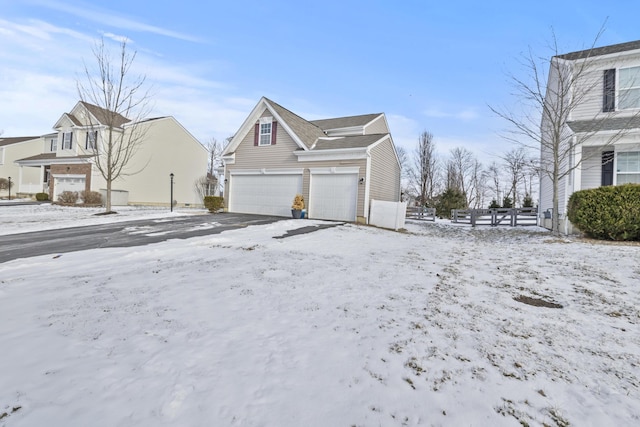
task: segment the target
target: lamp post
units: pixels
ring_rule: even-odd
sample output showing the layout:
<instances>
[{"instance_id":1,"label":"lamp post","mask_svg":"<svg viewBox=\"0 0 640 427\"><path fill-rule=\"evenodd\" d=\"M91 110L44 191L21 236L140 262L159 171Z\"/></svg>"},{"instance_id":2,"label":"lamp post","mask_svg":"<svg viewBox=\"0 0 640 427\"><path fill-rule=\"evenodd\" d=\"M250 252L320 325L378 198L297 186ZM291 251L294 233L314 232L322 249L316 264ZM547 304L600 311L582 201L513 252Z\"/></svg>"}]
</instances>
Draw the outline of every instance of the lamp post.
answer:
<instances>
[{"instance_id":1,"label":"lamp post","mask_svg":"<svg viewBox=\"0 0 640 427\"><path fill-rule=\"evenodd\" d=\"M170 173L170 210L172 213L173 209L173 192L174 174L172 173Z\"/></svg>"},{"instance_id":2,"label":"lamp post","mask_svg":"<svg viewBox=\"0 0 640 427\"><path fill-rule=\"evenodd\" d=\"M11 177L8 177L8 199L11 200Z\"/></svg>"}]
</instances>

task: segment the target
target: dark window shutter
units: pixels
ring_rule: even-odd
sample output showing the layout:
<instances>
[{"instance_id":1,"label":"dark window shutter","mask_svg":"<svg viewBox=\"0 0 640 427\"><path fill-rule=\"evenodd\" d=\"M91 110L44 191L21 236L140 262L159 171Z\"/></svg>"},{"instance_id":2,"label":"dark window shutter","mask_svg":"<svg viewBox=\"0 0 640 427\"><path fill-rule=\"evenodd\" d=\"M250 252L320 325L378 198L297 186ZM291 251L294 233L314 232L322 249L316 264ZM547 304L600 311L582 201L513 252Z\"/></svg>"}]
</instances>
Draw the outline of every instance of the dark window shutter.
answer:
<instances>
[{"instance_id":1,"label":"dark window shutter","mask_svg":"<svg viewBox=\"0 0 640 427\"><path fill-rule=\"evenodd\" d=\"M272 122L272 126L271 133L272 131L271 138L271 145L276 145L277 127L277 122L273 121L275 122Z\"/></svg>"},{"instance_id":2,"label":"dark window shutter","mask_svg":"<svg viewBox=\"0 0 640 427\"><path fill-rule=\"evenodd\" d=\"M610 112L615 111L615 69L604 70L603 87L603 112Z\"/></svg>"},{"instance_id":3,"label":"dark window shutter","mask_svg":"<svg viewBox=\"0 0 640 427\"><path fill-rule=\"evenodd\" d=\"M88 149L89 147L89 132L87 132L86 137L85 145L85 149Z\"/></svg>"},{"instance_id":4,"label":"dark window shutter","mask_svg":"<svg viewBox=\"0 0 640 427\"><path fill-rule=\"evenodd\" d=\"M255 125L254 138L254 146L258 146L259 139L260 127L259 123L256 123Z\"/></svg>"},{"instance_id":5,"label":"dark window shutter","mask_svg":"<svg viewBox=\"0 0 640 427\"><path fill-rule=\"evenodd\" d=\"M614 171L613 167L614 163L614 151L606 151L602 153L602 163L601 186L608 186L613 185L613 175Z\"/></svg>"},{"instance_id":6,"label":"dark window shutter","mask_svg":"<svg viewBox=\"0 0 640 427\"><path fill-rule=\"evenodd\" d=\"M73 146L73 132L70 132L70 148L69 146L70 150Z\"/></svg>"}]
</instances>

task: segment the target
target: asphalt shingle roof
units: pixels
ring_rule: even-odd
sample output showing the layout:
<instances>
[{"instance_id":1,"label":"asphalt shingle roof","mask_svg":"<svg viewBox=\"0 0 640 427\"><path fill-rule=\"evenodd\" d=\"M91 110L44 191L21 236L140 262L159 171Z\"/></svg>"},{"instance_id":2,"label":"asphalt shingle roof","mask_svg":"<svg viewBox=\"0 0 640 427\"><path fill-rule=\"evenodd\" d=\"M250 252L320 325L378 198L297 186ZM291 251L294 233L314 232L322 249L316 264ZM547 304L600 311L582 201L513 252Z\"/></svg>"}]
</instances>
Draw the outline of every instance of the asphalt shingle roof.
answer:
<instances>
[{"instance_id":1,"label":"asphalt shingle roof","mask_svg":"<svg viewBox=\"0 0 640 427\"><path fill-rule=\"evenodd\" d=\"M275 109L277 113L287 124L292 130L302 141L309 149L312 146L318 138L326 136L324 132L317 126L311 123L269 99L265 98L268 103Z\"/></svg>"},{"instance_id":2,"label":"asphalt shingle roof","mask_svg":"<svg viewBox=\"0 0 640 427\"><path fill-rule=\"evenodd\" d=\"M364 148L378 141L385 136L390 134L370 134L368 135L349 136L329 139L320 139L316 144L314 150L340 149L351 148Z\"/></svg>"},{"instance_id":3,"label":"asphalt shingle roof","mask_svg":"<svg viewBox=\"0 0 640 427\"><path fill-rule=\"evenodd\" d=\"M616 53L640 49L640 40L634 41L601 47L583 50L560 55L557 55L558 58L569 60L574 60Z\"/></svg>"},{"instance_id":4,"label":"asphalt shingle roof","mask_svg":"<svg viewBox=\"0 0 640 427\"><path fill-rule=\"evenodd\" d=\"M120 127L124 124L132 121L118 113L110 111L98 106L83 101L79 101L100 123L105 125L110 124L116 127ZM69 116L73 116L70 113Z\"/></svg>"},{"instance_id":5,"label":"asphalt shingle roof","mask_svg":"<svg viewBox=\"0 0 640 427\"><path fill-rule=\"evenodd\" d=\"M363 126L370 122L383 113L377 113L375 114L369 114L354 116L334 118L327 119L315 120L309 121L324 130L345 128L359 126Z\"/></svg>"}]
</instances>

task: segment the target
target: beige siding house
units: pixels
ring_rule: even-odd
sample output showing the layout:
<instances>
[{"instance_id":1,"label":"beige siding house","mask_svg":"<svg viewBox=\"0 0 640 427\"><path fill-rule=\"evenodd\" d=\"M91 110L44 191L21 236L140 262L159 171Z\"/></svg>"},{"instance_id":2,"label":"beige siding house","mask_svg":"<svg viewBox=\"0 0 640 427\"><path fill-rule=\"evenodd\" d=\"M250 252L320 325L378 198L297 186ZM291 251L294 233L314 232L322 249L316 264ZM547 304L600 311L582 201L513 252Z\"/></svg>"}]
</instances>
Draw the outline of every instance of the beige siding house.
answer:
<instances>
[{"instance_id":1,"label":"beige siding house","mask_svg":"<svg viewBox=\"0 0 640 427\"><path fill-rule=\"evenodd\" d=\"M553 58L549 73L547 95L544 101L549 105L557 105L563 100L556 95L561 73L568 72L583 66L585 70L576 81L572 81L572 91L580 102L573 105L563 129L566 136L560 151L568 154L559 159L561 177L558 189L559 204L558 208L560 231L571 234L572 226L566 217L566 209L569 198L576 191L608 185L618 185L626 183L640 183L640 48L640 41L630 42L559 55ZM540 180L540 209L542 225L551 229L553 189L550 175L542 174ZM543 143L541 150L541 164L543 170L552 170L552 152ZM544 117L541 126L544 138L553 125Z\"/></svg>"},{"instance_id":2,"label":"beige siding house","mask_svg":"<svg viewBox=\"0 0 640 427\"><path fill-rule=\"evenodd\" d=\"M306 214L308 218L359 222L368 223L370 200L400 201L400 166L384 113L308 121L263 96L223 152L225 192L225 207L228 211L281 216L290 216L294 196L299 193L304 196L306 203Z\"/></svg>"},{"instance_id":3,"label":"beige siding house","mask_svg":"<svg viewBox=\"0 0 640 427\"><path fill-rule=\"evenodd\" d=\"M0 136L0 178L8 179L11 178L11 194L13 195L26 193L31 194L41 192L43 187L44 178L39 170L24 170L14 163L16 160L42 153L44 140L41 136L13 137L4 138ZM0 190L0 197L8 197L8 191L6 190Z\"/></svg>"},{"instance_id":4,"label":"beige siding house","mask_svg":"<svg viewBox=\"0 0 640 427\"><path fill-rule=\"evenodd\" d=\"M133 131L141 135L141 143L119 178L112 182L113 205L131 204L169 206L171 199L171 187L170 174L174 173L173 196L178 205L202 205L202 201L197 193L195 184L198 179L206 175L208 154L206 149L178 122L172 117L159 117L135 123L120 115L116 115L114 136L127 138ZM54 133L40 137L39 153L14 160L21 174L20 188L26 188L26 176L37 175L42 184L38 190L48 192L50 199L55 201L63 191L79 191L89 190L106 193L106 181L96 167L94 159L97 154L92 147L97 146L98 156L101 152L101 147L108 136L105 116L113 114L97 106L80 101L70 112L63 114L54 126Z\"/></svg>"}]
</instances>

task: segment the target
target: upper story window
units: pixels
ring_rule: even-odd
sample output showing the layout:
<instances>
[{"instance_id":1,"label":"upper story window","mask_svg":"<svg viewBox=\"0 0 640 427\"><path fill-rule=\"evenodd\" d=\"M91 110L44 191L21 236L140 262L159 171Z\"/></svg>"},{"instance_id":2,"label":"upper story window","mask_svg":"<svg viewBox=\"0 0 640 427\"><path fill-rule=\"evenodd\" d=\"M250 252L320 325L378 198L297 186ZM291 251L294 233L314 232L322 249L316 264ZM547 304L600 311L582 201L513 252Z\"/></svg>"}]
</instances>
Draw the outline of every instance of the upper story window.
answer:
<instances>
[{"instance_id":1,"label":"upper story window","mask_svg":"<svg viewBox=\"0 0 640 427\"><path fill-rule=\"evenodd\" d=\"M57 137L53 138L51 138L49 143L50 147L49 147L51 152L56 152L57 150Z\"/></svg>"},{"instance_id":2,"label":"upper story window","mask_svg":"<svg viewBox=\"0 0 640 427\"><path fill-rule=\"evenodd\" d=\"M255 132L254 145L259 146L264 146L275 145L276 143L277 122L273 121L273 117L262 117L259 121L255 126Z\"/></svg>"},{"instance_id":3,"label":"upper story window","mask_svg":"<svg viewBox=\"0 0 640 427\"><path fill-rule=\"evenodd\" d=\"M259 144L260 146L267 145L271 145L271 140L272 124L271 122L265 123L260 122L260 131Z\"/></svg>"},{"instance_id":4,"label":"upper story window","mask_svg":"<svg viewBox=\"0 0 640 427\"><path fill-rule=\"evenodd\" d=\"M68 149L72 149L72 146L73 132L64 132L63 135L63 141L62 148L63 150Z\"/></svg>"},{"instance_id":5,"label":"upper story window","mask_svg":"<svg viewBox=\"0 0 640 427\"><path fill-rule=\"evenodd\" d=\"M86 135L86 138L85 149L90 150L95 150L97 146L97 141L98 131L88 131Z\"/></svg>"},{"instance_id":6,"label":"upper story window","mask_svg":"<svg viewBox=\"0 0 640 427\"><path fill-rule=\"evenodd\" d=\"M640 67L633 67L629 68L625 68L619 69L618 84L618 107L620 110L629 109L635 109L640 108Z\"/></svg>"}]
</instances>

